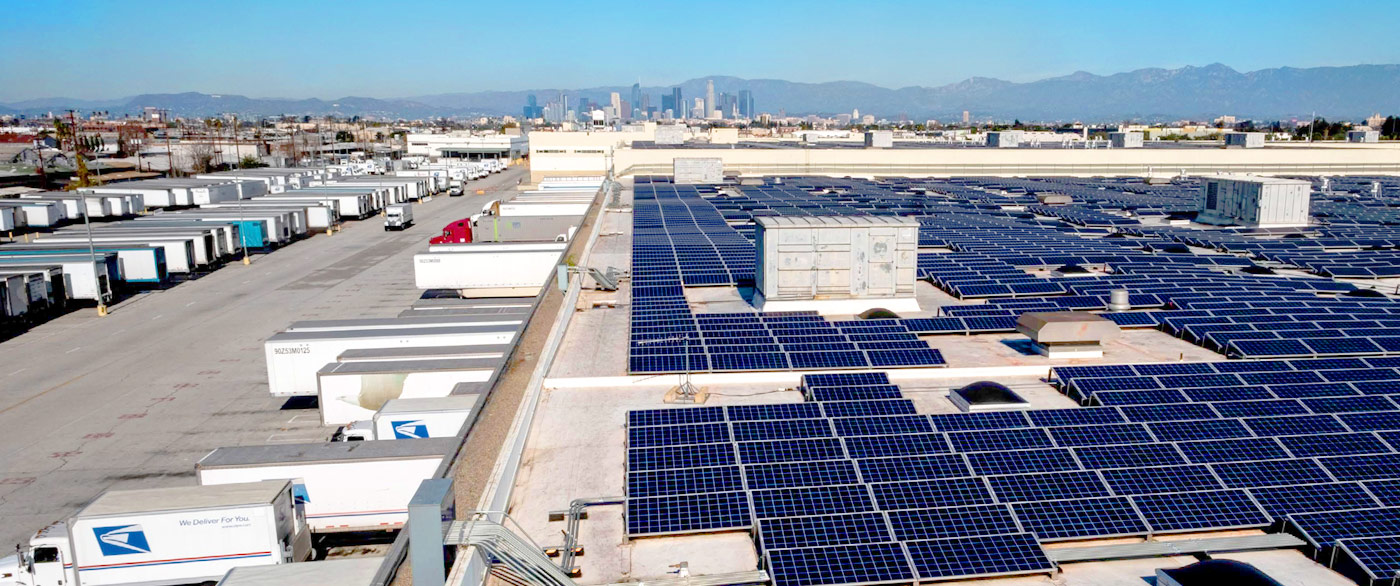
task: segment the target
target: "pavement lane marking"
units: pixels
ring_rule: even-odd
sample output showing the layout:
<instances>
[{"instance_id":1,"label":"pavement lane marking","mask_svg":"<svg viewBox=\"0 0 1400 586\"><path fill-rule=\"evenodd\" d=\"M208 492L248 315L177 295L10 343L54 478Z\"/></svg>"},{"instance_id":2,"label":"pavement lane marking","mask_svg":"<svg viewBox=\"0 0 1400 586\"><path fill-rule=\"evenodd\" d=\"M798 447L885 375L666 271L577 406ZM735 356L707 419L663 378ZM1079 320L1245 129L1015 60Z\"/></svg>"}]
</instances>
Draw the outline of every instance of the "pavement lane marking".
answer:
<instances>
[{"instance_id":1,"label":"pavement lane marking","mask_svg":"<svg viewBox=\"0 0 1400 586\"><path fill-rule=\"evenodd\" d=\"M27 370L27 368L21 368L7 374L7 376L11 376Z\"/></svg>"},{"instance_id":2,"label":"pavement lane marking","mask_svg":"<svg viewBox=\"0 0 1400 586\"><path fill-rule=\"evenodd\" d=\"M77 351L81 349L81 347L75 347L65 352L65 354L70 354Z\"/></svg>"}]
</instances>

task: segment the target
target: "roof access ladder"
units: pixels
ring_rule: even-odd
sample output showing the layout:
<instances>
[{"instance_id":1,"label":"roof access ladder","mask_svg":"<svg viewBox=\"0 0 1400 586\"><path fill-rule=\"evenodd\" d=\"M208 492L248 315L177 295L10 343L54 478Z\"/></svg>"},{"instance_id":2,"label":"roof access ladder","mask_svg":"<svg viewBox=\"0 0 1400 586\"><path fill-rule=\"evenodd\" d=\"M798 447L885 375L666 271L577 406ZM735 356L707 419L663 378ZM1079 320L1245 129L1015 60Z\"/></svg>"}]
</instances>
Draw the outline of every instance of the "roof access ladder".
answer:
<instances>
[{"instance_id":1,"label":"roof access ladder","mask_svg":"<svg viewBox=\"0 0 1400 586\"><path fill-rule=\"evenodd\" d=\"M475 513L468 520L451 521L444 539L444 545L475 546L491 563L491 574L505 582L519 586L576 586L575 582L535 544L491 517L508 518L504 513Z\"/></svg>"}]
</instances>

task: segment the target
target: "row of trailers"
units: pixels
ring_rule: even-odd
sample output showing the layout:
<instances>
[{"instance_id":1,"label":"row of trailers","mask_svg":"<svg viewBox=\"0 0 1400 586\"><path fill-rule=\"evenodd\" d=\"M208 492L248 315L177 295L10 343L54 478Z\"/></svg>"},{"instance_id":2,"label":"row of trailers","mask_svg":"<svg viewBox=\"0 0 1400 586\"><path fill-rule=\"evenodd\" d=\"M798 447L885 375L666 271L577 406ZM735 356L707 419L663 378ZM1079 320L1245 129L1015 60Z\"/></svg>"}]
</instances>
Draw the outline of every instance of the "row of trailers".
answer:
<instances>
[{"instance_id":1,"label":"row of trailers","mask_svg":"<svg viewBox=\"0 0 1400 586\"><path fill-rule=\"evenodd\" d=\"M6 334L19 331L79 303L110 303L137 290L166 287L203 275L251 253L266 253L317 233L334 231L343 221L372 217L387 206L420 200L446 188L448 183L425 177L377 175L340 177L325 169L270 169L266 168L105 185L73 192L35 192L0 201L0 207L25 235L0 247L0 326Z\"/></svg>"}]
</instances>

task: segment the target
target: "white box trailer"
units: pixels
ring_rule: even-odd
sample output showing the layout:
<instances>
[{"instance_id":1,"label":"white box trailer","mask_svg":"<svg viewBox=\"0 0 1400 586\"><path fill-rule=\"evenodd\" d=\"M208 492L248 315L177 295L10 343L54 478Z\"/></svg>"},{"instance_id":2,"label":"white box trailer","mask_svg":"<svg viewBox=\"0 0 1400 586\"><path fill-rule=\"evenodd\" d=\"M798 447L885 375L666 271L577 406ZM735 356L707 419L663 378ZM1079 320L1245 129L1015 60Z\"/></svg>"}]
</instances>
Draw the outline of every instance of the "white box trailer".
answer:
<instances>
[{"instance_id":1,"label":"white box trailer","mask_svg":"<svg viewBox=\"0 0 1400 586\"><path fill-rule=\"evenodd\" d=\"M501 344L497 345L445 346L397 348L368 348L347 350L336 357L336 362L342 363L359 362L378 362L402 360L411 361L433 359L452 359L493 358L502 359L512 351L514 344Z\"/></svg>"},{"instance_id":2,"label":"white box trailer","mask_svg":"<svg viewBox=\"0 0 1400 586\"><path fill-rule=\"evenodd\" d=\"M433 245L428 252L414 255L415 283L419 289L455 289L462 297L515 297L536 295L542 286L551 278L568 243L541 243L461 244Z\"/></svg>"},{"instance_id":3,"label":"white box trailer","mask_svg":"<svg viewBox=\"0 0 1400 586\"><path fill-rule=\"evenodd\" d=\"M15 268L0 266L0 278L8 279L16 276L20 277L26 299L25 304L30 311L62 305L66 299L56 299L49 280L56 277L61 281L61 269L54 267L47 267Z\"/></svg>"},{"instance_id":4,"label":"white box trailer","mask_svg":"<svg viewBox=\"0 0 1400 586\"><path fill-rule=\"evenodd\" d=\"M32 228L51 228L69 219L61 202L41 200L0 199L0 208L8 208L13 210L17 218L16 223L22 221L22 225Z\"/></svg>"},{"instance_id":5,"label":"white box trailer","mask_svg":"<svg viewBox=\"0 0 1400 586\"><path fill-rule=\"evenodd\" d=\"M195 466L197 481L203 486L266 480L292 480L293 491L302 502L309 527L315 532L330 532L399 529L407 519L407 506L422 481L434 477L445 460L457 452L458 441L454 438L385 442L275 444L218 448L201 459Z\"/></svg>"},{"instance_id":6,"label":"white box trailer","mask_svg":"<svg viewBox=\"0 0 1400 586\"><path fill-rule=\"evenodd\" d=\"M406 190L401 186L358 185L359 184L344 185L337 183L329 183L311 187L291 193L311 191L334 193L366 193L372 197L372 209L378 211L391 204L408 202L408 198L405 196Z\"/></svg>"},{"instance_id":7,"label":"white box trailer","mask_svg":"<svg viewBox=\"0 0 1400 586\"><path fill-rule=\"evenodd\" d=\"M69 192L37 192L21 194L18 199L23 200L39 200L56 202L63 206L67 217L80 220L85 213L91 218L105 218L115 216L110 199L98 196L88 196L73 194Z\"/></svg>"},{"instance_id":8,"label":"white box trailer","mask_svg":"<svg viewBox=\"0 0 1400 586\"><path fill-rule=\"evenodd\" d=\"M239 213L259 211L288 214L292 220L293 231L296 236L303 236L313 230L320 230L335 226L339 223L339 218L333 206L319 203L308 204L304 203L268 201L262 197L237 203L202 205L200 210L225 213Z\"/></svg>"},{"instance_id":9,"label":"white box trailer","mask_svg":"<svg viewBox=\"0 0 1400 586\"><path fill-rule=\"evenodd\" d=\"M167 280L170 270L166 258L167 251L164 247L140 244L126 245L100 244L94 247L97 253L115 253L119 259L121 280L128 283L161 283ZM88 254L90 248L85 244L71 244L21 243L0 247L0 257L22 258L26 256L37 256L59 254L68 254L82 256ZM188 264L188 256L181 261Z\"/></svg>"},{"instance_id":10,"label":"white box trailer","mask_svg":"<svg viewBox=\"0 0 1400 586\"><path fill-rule=\"evenodd\" d=\"M270 395L281 397L317 395L317 372L344 351L359 348L451 346L460 345L493 345L510 343L515 339L516 326L460 326L435 328L380 329L356 331L307 332L279 332L265 341L265 358L267 363Z\"/></svg>"},{"instance_id":11,"label":"white box trailer","mask_svg":"<svg viewBox=\"0 0 1400 586\"><path fill-rule=\"evenodd\" d=\"M417 200L429 194L426 180L422 178L408 177L382 176L367 177L362 176L336 178L332 183L343 186L352 186L361 185L391 187L397 187L403 189L407 200Z\"/></svg>"},{"instance_id":12,"label":"white box trailer","mask_svg":"<svg viewBox=\"0 0 1400 586\"><path fill-rule=\"evenodd\" d=\"M139 226L186 226L194 228L219 225L230 225L235 227L239 234L242 244L256 247L289 242L294 236L291 214L251 210L245 210L241 213L234 211L209 210L201 208L197 210L185 210L180 212L152 214L132 220Z\"/></svg>"},{"instance_id":13,"label":"white box trailer","mask_svg":"<svg viewBox=\"0 0 1400 586\"><path fill-rule=\"evenodd\" d=\"M50 307L60 307L66 304L71 298L65 288L62 266L46 265L13 265L0 263L0 275L20 274L33 276L37 275L40 280L40 290L37 297L46 300L41 303ZM31 299L36 298L35 294L31 291ZM31 305L37 304L31 300Z\"/></svg>"},{"instance_id":14,"label":"white box trailer","mask_svg":"<svg viewBox=\"0 0 1400 586\"><path fill-rule=\"evenodd\" d=\"M218 580L234 567L285 564L302 561L311 555L310 532L293 496L292 482L284 478L273 481L155 489L107 490L66 521L41 529L20 552L24 559L13 557L0 561L0 571L18 573L15 583L36 586L169 586ZM383 442L387 445L408 442Z\"/></svg>"},{"instance_id":15,"label":"white box trailer","mask_svg":"<svg viewBox=\"0 0 1400 586\"><path fill-rule=\"evenodd\" d=\"M215 586L371 586L375 575L384 561L382 557L354 557L269 566L245 566L231 569Z\"/></svg>"},{"instance_id":16,"label":"white box trailer","mask_svg":"<svg viewBox=\"0 0 1400 586\"><path fill-rule=\"evenodd\" d=\"M138 218L102 227L99 232L118 234L182 233L187 232L194 234L210 233L214 238L217 258L225 258L242 250L244 237L241 223L228 221L212 222L202 222L195 219L179 219L171 215L161 214L160 217L152 217ZM77 230L65 230L60 233L77 234ZM264 237L260 234L256 234L258 230L254 226L254 231L259 240Z\"/></svg>"},{"instance_id":17,"label":"white box trailer","mask_svg":"<svg viewBox=\"0 0 1400 586\"><path fill-rule=\"evenodd\" d=\"M389 400L401 398L447 397L457 384L467 382L484 382L490 380L502 364L503 358L469 358L465 359L436 359L369 362L329 363L317 372L319 407L323 425L340 425L369 418Z\"/></svg>"},{"instance_id":18,"label":"white box trailer","mask_svg":"<svg viewBox=\"0 0 1400 586\"><path fill-rule=\"evenodd\" d=\"M0 268L15 268L19 267L32 268L58 266L62 268L62 287L68 299L99 300L111 300L113 291L113 283L122 279L116 253L99 253L95 262L90 254L63 254L17 257L0 257Z\"/></svg>"},{"instance_id":19,"label":"white box trailer","mask_svg":"<svg viewBox=\"0 0 1400 586\"><path fill-rule=\"evenodd\" d=\"M136 234L116 234L98 231L90 239L95 243L128 244L145 244L162 246L167 249L167 261L172 272L179 272L170 260L175 257L183 250L190 250L193 266L187 268L185 272L191 272L195 269L213 264L217 259L217 246L212 235L207 233L200 235L189 233L178 235L166 233ZM64 232L37 237L34 242L60 244L85 243L89 241L88 236Z\"/></svg>"},{"instance_id":20,"label":"white box trailer","mask_svg":"<svg viewBox=\"0 0 1400 586\"><path fill-rule=\"evenodd\" d=\"M343 218L364 218L374 213L373 200L372 195L362 192L344 192L320 191L312 189L270 194L257 199L282 203L296 203L334 206L337 214Z\"/></svg>"},{"instance_id":21,"label":"white box trailer","mask_svg":"<svg viewBox=\"0 0 1400 586\"><path fill-rule=\"evenodd\" d=\"M30 276L26 274L8 274L0 273L0 299L0 315L11 318L21 317L29 313L30 307L29 280ZM43 276L35 275L41 279Z\"/></svg>"},{"instance_id":22,"label":"white box trailer","mask_svg":"<svg viewBox=\"0 0 1400 586\"><path fill-rule=\"evenodd\" d=\"M524 322L524 317L503 317L495 315L484 315L480 316L418 316L403 318L368 318L329 320L302 320L291 323L284 331L300 332L363 331L367 330L475 326L509 326L520 327Z\"/></svg>"},{"instance_id":23,"label":"white box trailer","mask_svg":"<svg viewBox=\"0 0 1400 586\"><path fill-rule=\"evenodd\" d=\"M484 401L481 393L430 398L402 398L388 401L372 418L375 440L394 440L456 437L466 423L476 417Z\"/></svg>"}]
</instances>

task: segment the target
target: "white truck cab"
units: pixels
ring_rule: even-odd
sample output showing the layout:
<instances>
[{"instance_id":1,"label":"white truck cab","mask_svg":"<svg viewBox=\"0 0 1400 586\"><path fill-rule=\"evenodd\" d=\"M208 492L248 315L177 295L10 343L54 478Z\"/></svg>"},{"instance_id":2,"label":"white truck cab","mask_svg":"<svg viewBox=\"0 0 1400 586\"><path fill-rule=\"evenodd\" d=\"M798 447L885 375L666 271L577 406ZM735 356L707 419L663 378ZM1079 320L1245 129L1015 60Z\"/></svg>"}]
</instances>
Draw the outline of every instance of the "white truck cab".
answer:
<instances>
[{"instance_id":1,"label":"white truck cab","mask_svg":"<svg viewBox=\"0 0 1400 586\"><path fill-rule=\"evenodd\" d=\"M394 204L386 207L385 215L384 228L386 231L393 230L403 230L409 227L413 224L413 218L412 209L410 204Z\"/></svg>"},{"instance_id":2,"label":"white truck cab","mask_svg":"<svg viewBox=\"0 0 1400 586\"><path fill-rule=\"evenodd\" d=\"M337 442L370 441L375 439L373 420L363 420L352 422L338 429L332 437L330 441Z\"/></svg>"},{"instance_id":3,"label":"white truck cab","mask_svg":"<svg viewBox=\"0 0 1400 586\"><path fill-rule=\"evenodd\" d=\"M47 586L57 586L76 585L76 580L70 543L65 522L52 524L38 531L30 540L27 546L16 545L16 555L0 559L0 585Z\"/></svg>"}]
</instances>

